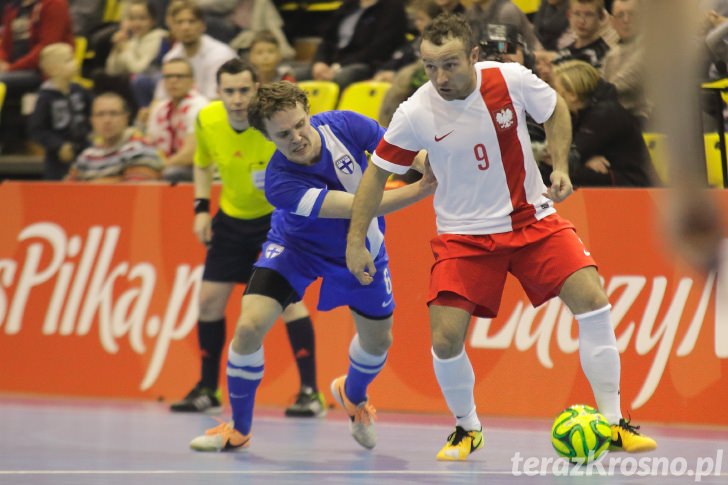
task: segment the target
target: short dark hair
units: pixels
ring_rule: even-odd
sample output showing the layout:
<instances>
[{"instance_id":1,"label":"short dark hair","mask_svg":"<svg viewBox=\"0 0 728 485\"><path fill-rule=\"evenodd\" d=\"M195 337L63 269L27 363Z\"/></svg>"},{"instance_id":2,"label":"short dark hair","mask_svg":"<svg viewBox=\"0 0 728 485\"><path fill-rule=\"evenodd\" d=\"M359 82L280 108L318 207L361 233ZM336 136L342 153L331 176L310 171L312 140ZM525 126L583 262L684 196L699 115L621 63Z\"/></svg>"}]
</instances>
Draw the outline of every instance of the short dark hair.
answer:
<instances>
[{"instance_id":1,"label":"short dark hair","mask_svg":"<svg viewBox=\"0 0 728 485\"><path fill-rule=\"evenodd\" d=\"M125 98L116 92L112 91L106 91L96 95L93 99L92 106L92 113L93 111L93 106L97 100L104 98L115 99L121 102L123 110L126 114L130 114L130 108L128 103Z\"/></svg>"},{"instance_id":2,"label":"short dark hair","mask_svg":"<svg viewBox=\"0 0 728 485\"><path fill-rule=\"evenodd\" d=\"M275 45L278 48L280 48L280 42L270 30L264 29L256 32L250 44L249 48L250 50L258 43L267 43Z\"/></svg>"},{"instance_id":3,"label":"short dark hair","mask_svg":"<svg viewBox=\"0 0 728 485\"><path fill-rule=\"evenodd\" d=\"M302 105L306 113L309 113L310 109L308 98L303 90L295 84L287 81L278 81L260 87L248 106L248 118L249 124L260 131L267 136L264 123L266 119L270 119L276 113L295 108L298 104Z\"/></svg>"},{"instance_id":4,"label":"short dark hair","mask_svg":"<svg viewBox=\"0 0 728 485\"><path fill-rule=\"evenodd\" d=\"M166 12L166 16L173 18L183 11L189 10L196 19L200 21L204 22L204 14L201 8L197 4L197 3L191 0L173 0L169 5Z\"/></svg>"},{"instance_id":5,"label":"short dark hair","mask_svg":"<svg viewBox=\"0 0 728 485\"><path fill-rule=\"evenodd\" d=\"M466 54L469 54L476 45L473 34L466 20L462 17L458 15L446 14L442 14L433 19L425 28L422 35L422 39L439 46L443 45L447 40L452 38L461 40L466 50Z\"/></svg>"},{"instance_id":6,"label":"short dark hair","mask_svg":"<svg viewBox=\"0 0 728 485\"><path fill-rule=\"evenodd\" d=\"M239 58L232 58L221 65L216 74L216 83L219 85L222 74L239 74L246 71L250 71L253 82L258 82L258 77L254 67L249 63Z\"/></svg>"}]
</instances>

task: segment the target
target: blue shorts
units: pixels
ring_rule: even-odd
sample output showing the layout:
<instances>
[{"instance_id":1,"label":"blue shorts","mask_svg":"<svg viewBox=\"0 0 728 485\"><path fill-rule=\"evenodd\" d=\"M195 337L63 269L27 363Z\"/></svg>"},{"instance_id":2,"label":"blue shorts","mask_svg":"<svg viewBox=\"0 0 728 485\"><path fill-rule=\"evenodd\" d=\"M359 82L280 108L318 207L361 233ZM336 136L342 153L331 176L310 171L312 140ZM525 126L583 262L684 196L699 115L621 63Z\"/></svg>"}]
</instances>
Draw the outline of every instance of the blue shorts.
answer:
<instances>
[{"instance_id":1,"label":"blue shorts","mask_svg":"<svg viewBox=\"0 0 728 485\"><path fill-rule=\"evenodd\" d=\"M395 308L387 255L384 249L375 262L377 272L372 283L368 285L361 285L349 271L344 262L336 262L311 253L280 245L270 241L265 241L259 258L255 265L256 267L272 269L282 275L301 298L310 284L319 277L323 278L317 308L323 312L341 306L348 306L366 317L383 318L392 314Z\"/></svg>"}]
</instances>

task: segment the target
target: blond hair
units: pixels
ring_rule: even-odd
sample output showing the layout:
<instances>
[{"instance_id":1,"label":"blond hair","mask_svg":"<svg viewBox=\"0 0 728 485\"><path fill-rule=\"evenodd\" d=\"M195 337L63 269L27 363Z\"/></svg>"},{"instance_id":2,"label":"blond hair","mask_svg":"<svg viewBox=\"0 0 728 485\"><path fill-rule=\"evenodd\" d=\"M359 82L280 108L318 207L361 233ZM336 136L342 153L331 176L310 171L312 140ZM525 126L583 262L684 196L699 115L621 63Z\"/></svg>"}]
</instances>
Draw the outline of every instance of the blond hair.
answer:
<instances>
[{"instance_id":1,"label":"blond hair","mask_svg":"<svg viewBox=\"0 0 728 485\"><path fill-rule=\"evenodd\" d=\"M554 67L553 72L554 78L559 80L564 90L577 96L580 101L586 100L596 88L601 78L599 71L590 64L586 62L578 60L571 60L559 63Z\"/></svg>"},{"instance_id":2,"label":"blond hair","mask_svg":"<svg viewBox=\"0 0 728 485\"><path fill-rule=\"evenodd\" d=\"M57 43L53 43L46 46L40 51L39 64L43 72L47 74L49 64L51 64L57 57L65 52L70 52L72 56L74 52L72 47L66 43L59 42Z\"/></svg>"}]
</instances>

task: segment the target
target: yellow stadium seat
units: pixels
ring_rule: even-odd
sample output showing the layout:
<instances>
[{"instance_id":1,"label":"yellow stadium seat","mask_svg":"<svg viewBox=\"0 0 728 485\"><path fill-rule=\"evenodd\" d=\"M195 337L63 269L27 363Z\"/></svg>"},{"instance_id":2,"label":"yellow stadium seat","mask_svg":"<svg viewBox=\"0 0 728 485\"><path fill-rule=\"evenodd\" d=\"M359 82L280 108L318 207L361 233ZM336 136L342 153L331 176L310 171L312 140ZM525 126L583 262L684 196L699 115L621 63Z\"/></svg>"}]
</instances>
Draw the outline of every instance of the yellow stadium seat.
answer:
<instances>
[{"instance_id":1,"label":"yellow stadium seat","mask_svg":"<svg viewBox=\"0 0 728 485\"><path fill-rule=\"evenodd\" d=\"M666 135L659 133L643 133L643 137L646 144L655 170L660 180L663 184L667 184L669 179L668 168L665 153L665 143Z\"/></svg>"},{"instance_id":2,"label":"yellow stadium seat","mask_svg":"<svg viewBox=\"0 0 728 485\"><path fill-rule=\"evenodd\" d=\"M339 96L339 87L336 83L328 81L302 81L297 83L300 88L305 92L308 98L310 106L310 113L313 115L325 111L329 111L335 109Z\"/></svg>"},{"instance_id":3,"label":"yellow stadium seat","mask_svg":"<svg viewBox=\"0 0 728 485\"><path fill-rule=\"evenodd\" d=\"M88 44L87 38L78 35L75 39L75 57L77 65L79 69L82 67L84 60L86 56L86 52Z\"/></svg>"},{"instance_id":4,"label":"yellow stadium seat","mask_svg":"<svg viewBox=\"0 0 728 485\"><path fill-rule=\"evenodd\" d=\"M1 82L0 83L0 110L1 112L4 101L6 93L6 87L5 83Z\"/></svg>"},{"instance_id":5,"label":"yellow stadium seat","mask_svg":"<svg viewBox=\"0 0 728 485\"><path fill-rule=\"evenodd\" d=\"M528 15L537 12L540 6L541 0L513 0L513 3L517 5L524 13Z\"/></svg>"},{"instance_id":6,"label":"yellow stadium seat","mask_svg":"<svg viewBox=\"0 0 728 485\"><path fill-rule=\"evenodd\" d=\"M704 136L706 158L707 180L709 185L716 187L723 187L723 176L721 156L720 150L719 137L717 133L706 133Z\"/></svg>"},{"instance_id":7,"label":"yellow stadium seat","mask_svg":"<svg viewBox=\"0 0 728 485\"><path fill-rule=\"evenodd\" d=\"M106 0L105 5L103 16L103 23L115 23L121 21L122 11L122 2L119 0Z\"/></svg>"},{"instance_id":8,"label":"yellow stadium seat","mask_svg":"<svg viewBox=\"0 0 728 485\"><path fill-rule=\"evenodd\" d=\"M379 114L380 108L386 94L391 87L391 83L386 82L366 81L352 83L346 88L342 94L338 107L339 110L350 110L377 120Z\"/></svg>"},{"instance_id":9,"label":"yellow stadium seat","mask_svg":"<svg viewBox=\"0 0 728 485\"><path fill-rule=\"evenodd\" d=\"M87 52L88 42L86 38L78 35L75 39L75 48L74 57L76 61L78 72L73 81L90 90L93 86L93 81L82 77L81 74L84 61L87 57Z\"/></svg>"}]
</instances>

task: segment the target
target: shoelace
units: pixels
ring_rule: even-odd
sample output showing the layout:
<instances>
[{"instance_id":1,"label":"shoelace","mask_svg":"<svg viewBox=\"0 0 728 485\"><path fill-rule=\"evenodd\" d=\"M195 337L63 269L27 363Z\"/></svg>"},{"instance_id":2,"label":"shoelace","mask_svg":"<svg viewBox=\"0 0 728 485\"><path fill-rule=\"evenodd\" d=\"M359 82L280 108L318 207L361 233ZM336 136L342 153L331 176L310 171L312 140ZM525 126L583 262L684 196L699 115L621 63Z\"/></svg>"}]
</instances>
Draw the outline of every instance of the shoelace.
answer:
<instances>
[{"instance_id":1,"label":"shoelace","mask_svg":"<svg viewBox=\"0 0 728 485\"><path fill-rule=\"evenodd\" d=\"M460 426L456 426L455 431L448 436L448 441L454 446L458 445L465 437L469 436L469 433Z\"/></svg>"},{"instance_id":2,"label":"shoelace","mask_svg":"<svg viewBox=\"0 0 728 485\"><path fill-rule=\"evenodd\" d=\"M371 424L376 418L376 410L372 405L367 402L362 406L357 407L354 417L354 422L361 423L365 425Z\"/></svg>"},{"instance_id":3,"label":"shoelace","mask_svg":"<svg viewBox=\"0 0 728 485\"><path fill-rule=\"evenodd\" d=\"M641 427L639 426L631 425L631 420L625 420L624 418L620 419L619 426L627 431L632 433L636 435L640 435L640 434L637 430Z\"/></svg>"}]
</instances>

